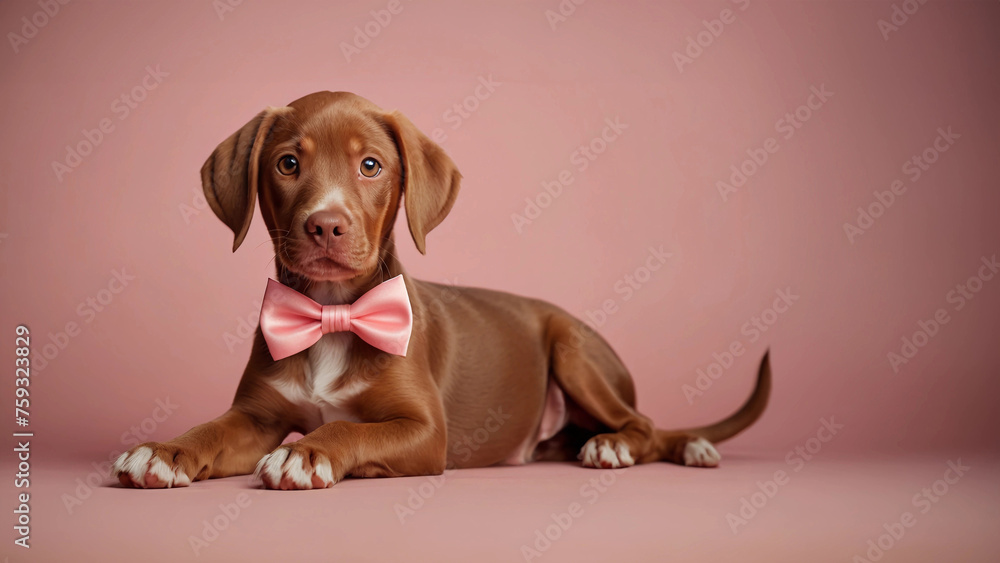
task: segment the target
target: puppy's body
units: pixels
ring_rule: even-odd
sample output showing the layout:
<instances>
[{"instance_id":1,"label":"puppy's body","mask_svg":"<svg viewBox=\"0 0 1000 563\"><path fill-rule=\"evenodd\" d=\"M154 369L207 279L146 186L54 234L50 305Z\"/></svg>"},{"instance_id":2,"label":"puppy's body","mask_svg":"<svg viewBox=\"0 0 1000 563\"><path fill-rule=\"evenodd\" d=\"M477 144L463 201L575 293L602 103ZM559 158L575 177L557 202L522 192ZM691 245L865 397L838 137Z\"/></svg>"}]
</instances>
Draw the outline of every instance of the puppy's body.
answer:
<instances>
[{"instance_id":1,"label":"puppy's body","mask_svg":"<svg viewBox=\"0 0 1000 563\"><path fill-rule=\"evenodd\" d=\"M637 412L634 385L625 367L607 343L584 324L551 303L483 289L450 287L409 278L396 258L392 229L403 194L410 232L422 253L426 234L444 218L456 198L460 176L448 157L398 113L387 114L363 99L345 93L319 93L262 113L216 149L203 170L206 195L214 211L236 234L235 250L245 236L257 197L275 245L278 280L324 305L352 303L364 292L402 273L413 312L413 330L405 358L382 352L350 333L329 333L308 350L275 362L258 328L249 362L229 412L167 443L146 443L121 456L114 471L128 487L184 486L194 480L256 472L266 487L288 489L327 487L347 476L367 477L436 474L446 469L581 458L588 467L618 467L659 460L713 467L720 458L709 442L727 439L749 426L764 411L771 384L766 356L752 397L733 417L710 427L672 432L655 429L649 419ZM293 430L305 434L301 440L278 447Z\"/></svg>"}]
</instances>

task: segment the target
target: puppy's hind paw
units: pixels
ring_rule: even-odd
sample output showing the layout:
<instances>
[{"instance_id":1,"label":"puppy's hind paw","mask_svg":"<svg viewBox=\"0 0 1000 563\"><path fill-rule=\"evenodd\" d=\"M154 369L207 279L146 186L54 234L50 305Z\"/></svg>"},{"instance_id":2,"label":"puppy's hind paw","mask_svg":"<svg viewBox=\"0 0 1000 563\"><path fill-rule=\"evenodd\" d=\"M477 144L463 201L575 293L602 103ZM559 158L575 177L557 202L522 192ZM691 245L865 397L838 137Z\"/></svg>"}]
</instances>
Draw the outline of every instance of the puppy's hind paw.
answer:
<instances>
[{"instance_id":1,"label":"puppy's hind paw","mask_svg":"<svg viewBox=\"0 0 1000 563\"><path fill-rule=\"evenodd\" d=\"M578 456L584 467L601 468L616 468L633 466L635 462L631 454L628 444L618 436L614 434L605 434L592 437L581 450Z\"/></svg>"},{"instance_id":2,"label":"puppy's hind paw","mask_svg":"<svg viewBox=\"0 0 1000 563\"><path fill-rule=\"evenodd\" d=\"M714 467L718 466L722 456L719 453L709 441L699 437L691 440L685 445L684 452L684 465L696 467Z\"/></svg>"}]
</instances>

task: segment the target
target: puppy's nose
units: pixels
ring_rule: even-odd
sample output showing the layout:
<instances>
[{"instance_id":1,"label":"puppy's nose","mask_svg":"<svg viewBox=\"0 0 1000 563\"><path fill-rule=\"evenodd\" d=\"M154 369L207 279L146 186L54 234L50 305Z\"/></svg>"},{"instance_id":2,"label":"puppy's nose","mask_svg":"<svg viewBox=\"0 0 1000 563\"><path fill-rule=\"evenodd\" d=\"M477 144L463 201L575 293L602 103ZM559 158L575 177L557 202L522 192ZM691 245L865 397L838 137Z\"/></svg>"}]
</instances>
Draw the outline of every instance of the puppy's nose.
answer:
<instances>
[{"instance_id":1,"label":"puppy's nose","mask_svg":"<svg viewBox=\"0 0 1000 563\"><path fill-rule=\"evenodd\" d=\"M341 211L329 210L322 210L314 213L308 217L305 226L307 232L319 246L328 249L339 240L336 240L347 233L350 227L351 221L347 214Z\"/></svg>"}]
</instances>

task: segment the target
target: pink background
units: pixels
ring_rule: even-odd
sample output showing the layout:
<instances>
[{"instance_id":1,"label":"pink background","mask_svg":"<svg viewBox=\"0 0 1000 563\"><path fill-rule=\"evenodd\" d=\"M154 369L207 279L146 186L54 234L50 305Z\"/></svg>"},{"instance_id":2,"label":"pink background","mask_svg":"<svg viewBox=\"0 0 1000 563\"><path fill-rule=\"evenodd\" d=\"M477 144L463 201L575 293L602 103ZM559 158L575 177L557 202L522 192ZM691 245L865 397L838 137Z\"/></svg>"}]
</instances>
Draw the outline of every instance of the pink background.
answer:
<instances>
[{"instance_id":1,"label":"pink background","mask_svg":"<svg viewBox=\"0 0 1000 563\"><path fill-rule=\"evenodd\" d=\"M71 321L82 328L32 380L31 426L39 471L103 459L123 447L119 436L152 415L158 398L180 405L151 435L164 440L220 413L228 406L249 352L249 340L228 346L224 337L255 316L274 255L258 214L242 249L231 254L231 234L200 201L199 168L215 146L267 105L281 105L316 90L347 90L404 113L428 134L440 128L447 137L442 143L464 174L463 190L449 218L428 237L428 256L420 256L398 228L401 256L411 275L434 281L495 288L549 300L582 317L611 298L619 308L600 328L635 375L641 410L665 428L706 423L730 413L748 394L758 358L770 345L775 376L771 408L757 426L720 451L770 461L766 474L831 415L846 427L823 455L844 460L991 458L997 454L1000 278L991 281L959 312L946 296L1000 249L997 149L1000 126L998 3L932 0L885 40L876 23L893 15L891 2L763 2L697 1L679 2L586 2L553 29L544 14L558 2L402 2L403 9L349 62L340 49L389 2L245 2L219 18L212 2L71 2L18 51L0 48L4 84L0 258L0 307L8 342L0 348L0 362L11 366L15 325L30 325L35 354ZM715 186L771 136L780 149L726 202ZM850 242L843 228L897 178L908 188L867 232ZM951 320L896 374L886 358L942 307ZM690 405L682 389L736 340L749 350ZM753 344L740 329L787 287L801 298ZM511 218L566 169L575 180L519 234ZM115 128L60 182L51 167L107 117ZM949 127L961 137L915 182L901 167ZM672 57L727 8L736 18L680 72ZM570 158L617 117L628 128L582 172ZM823 85L834 94L787 140L775 125ZM645 264L651 246L673 254L626 302L615 284ZM123 119L112 103L141 84L148 65L169 74ZM136 278L92 318L79 309L122 269ZM3 32L17 32L39 6L25 0L0 5ZM480 77L499 83L457 127L451 108L475 94ZM13 379L0 382L2 397L12 397ZM53 488L52 510L66 514Z\"/></svg>"}]
</instances>

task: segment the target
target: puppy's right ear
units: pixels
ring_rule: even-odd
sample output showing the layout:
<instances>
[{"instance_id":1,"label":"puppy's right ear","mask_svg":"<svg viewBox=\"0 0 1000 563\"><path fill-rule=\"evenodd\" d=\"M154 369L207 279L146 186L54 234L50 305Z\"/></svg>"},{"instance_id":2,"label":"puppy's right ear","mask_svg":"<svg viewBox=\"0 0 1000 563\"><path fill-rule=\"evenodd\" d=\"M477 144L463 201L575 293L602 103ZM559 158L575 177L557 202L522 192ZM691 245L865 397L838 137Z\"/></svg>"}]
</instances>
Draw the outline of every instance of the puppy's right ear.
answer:
<instances>
[{"instance_id":1,"label":"puppy's right ear","mask_svg":"<svg viewBox=\"0 0 1000 563\"><path fill-rule=\"evenodd\" d=\"M258 173L261 150L277 118L292 111L289 107L269 107L220 144L206 161L201 170L204 194L209 205L215 213L234 233L233 252L239 247L245 238L252 220L258 187Z\"/></svg>"}]
</instances>

